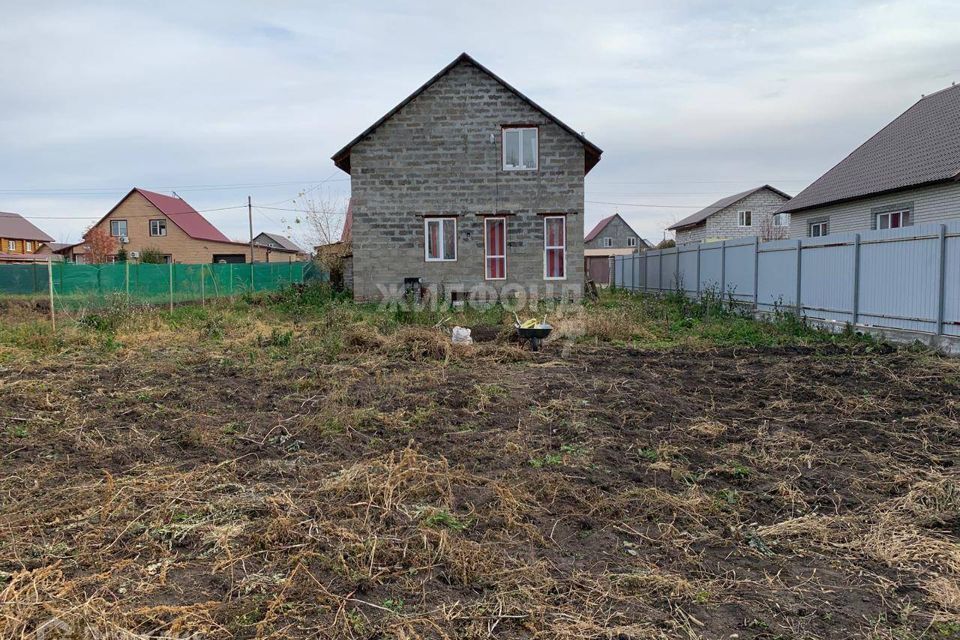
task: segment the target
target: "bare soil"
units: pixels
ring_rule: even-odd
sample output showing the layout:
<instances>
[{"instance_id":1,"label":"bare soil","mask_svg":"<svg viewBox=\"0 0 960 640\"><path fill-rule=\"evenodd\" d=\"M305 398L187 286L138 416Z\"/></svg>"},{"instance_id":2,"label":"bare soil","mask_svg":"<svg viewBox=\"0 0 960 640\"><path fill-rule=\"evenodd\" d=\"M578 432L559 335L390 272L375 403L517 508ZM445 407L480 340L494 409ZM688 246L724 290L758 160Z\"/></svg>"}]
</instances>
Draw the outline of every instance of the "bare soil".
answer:
<instances>
[{"instance_id":1,"label":"bare soil","mask_svg":"<svg viewBox=\"0 0 960 640\"><path fill-rule=\"evenodd\" d=\"M205 637L444 638L949 638L960 634L960 368L956 362L907 351L812 349L638 351L630 348L548 345L539 355L494 342L452 350L412 334L393 343L358 334L334 360L303 346L230 348L198 339L91 356L87 351L0 368L0 637L26 637L54 616L69 628Z\"/></svg>"}]
</instances>

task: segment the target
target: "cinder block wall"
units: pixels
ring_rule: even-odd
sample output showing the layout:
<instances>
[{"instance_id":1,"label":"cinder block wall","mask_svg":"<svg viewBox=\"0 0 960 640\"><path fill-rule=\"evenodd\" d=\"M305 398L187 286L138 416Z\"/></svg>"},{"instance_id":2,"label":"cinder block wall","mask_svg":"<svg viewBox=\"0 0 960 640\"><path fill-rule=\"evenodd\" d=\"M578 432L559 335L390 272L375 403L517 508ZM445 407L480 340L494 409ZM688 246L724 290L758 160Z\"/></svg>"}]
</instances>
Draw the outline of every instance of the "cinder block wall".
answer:
<instances>
[{"instance_id":1,"label":"cinder block wall","mask_svg":"<svg viewBox=\"0 0 960 640\"><path fill-rule=\"evenodd\" d=\"M355 298L366 300L381 299L379 285L402 287L404 277L421 277L425 286L437 285L444 295L484 283L498 290L514 284L545 295L548 285L558 291L562 285L574 285L579 296L584 282L583 263L584 149L580 142L470 63L459 64L351 150L351 191L353 211L353 269ZM501 159L501 125L539 125L539 167L537 171L503 171ZM507 280L485 282L483 220L477 213L507 213ZM446 214L457 218L458 252L457 262L426 262L424 258L424 214ZM567 213L567 276L565 281L544 280L544 213Z\"/></svg>"}]
</instances>

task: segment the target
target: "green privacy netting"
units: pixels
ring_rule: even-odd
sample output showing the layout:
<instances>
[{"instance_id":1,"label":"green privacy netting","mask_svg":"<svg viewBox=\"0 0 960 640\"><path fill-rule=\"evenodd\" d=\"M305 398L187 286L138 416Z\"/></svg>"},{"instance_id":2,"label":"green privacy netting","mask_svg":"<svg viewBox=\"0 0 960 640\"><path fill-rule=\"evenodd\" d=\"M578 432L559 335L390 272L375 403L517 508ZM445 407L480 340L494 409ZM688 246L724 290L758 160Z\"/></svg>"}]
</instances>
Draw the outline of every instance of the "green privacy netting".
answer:
<instances>
[{"instance_id":1,"label":"green privacy netting","mask_svg":"<svg viewBox=\"0 0 960 640\"><path fill-rule=\"evenodd\" d=\"M54 262L17 265L0 265L0 295L49 296L51 276L56 306L92 306L109 299L123 298L138 304L160 304L202 300L258 292L271 291L315 277L313 263L197 264L161 264L117 263L94 265Z\"/></svg>"}]
</instances>

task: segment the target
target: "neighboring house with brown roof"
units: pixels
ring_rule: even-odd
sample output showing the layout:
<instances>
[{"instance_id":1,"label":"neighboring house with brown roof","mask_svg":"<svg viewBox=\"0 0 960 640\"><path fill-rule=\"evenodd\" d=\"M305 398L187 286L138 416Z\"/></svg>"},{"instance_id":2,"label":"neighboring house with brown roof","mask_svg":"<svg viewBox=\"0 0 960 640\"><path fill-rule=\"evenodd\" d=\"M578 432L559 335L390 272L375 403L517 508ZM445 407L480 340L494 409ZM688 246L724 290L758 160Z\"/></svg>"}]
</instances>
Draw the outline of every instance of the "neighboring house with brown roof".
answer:
<instances>
[{"instance_id":1,"label":"neighboring house with brown roof","mask_svg":"<svg viewBox=\"0 0 960 640\"><path fill-rule=\"evenodd\" d=\"M474 292L520 291L535 297L581 297L584 283L583 258L584 177L600 159L602 150L464 53L334 155L334 165L351 175L352 214L350 228L352 247L354 296L358 299L379 299L403 291L406 284L432 289L440 299L462 299Z\"/></svg>"},{"instance_id":2,"label":"neighboring house with brown roof","mask_svg":"<svg viewBox=\"0 0 960 640\"><path fill-rule=\"evenodd\" d=\"M960 219L960 86L952 86L921 99L783 206L779 211L791 214L791 234L795 237L813 237L835 233L891 228Z\"/></svg>"},{"instance_id":3,"label":"neighboring house with brown roof","mask_svg":"<svg viewBox=\"0 0 960 640\"><path fill-rule=\"evenodd\" d=\"M138 188L134 188L94 225L107 231L117 242L117 252L123 247L129 260L136 260L142 252L149 249L159 251L167 262L194 263L244 263L249 261L251 251L249 243L232 241L215 227L183 199ZM257 262L288 262L296 259L297 251L254 245L254 257ZM88 246L81 242L60 250L67 258L76 262L87 262Z\"/></svg>"},{"instance_id":4,"label":"neighboring house with brown roof","mask_svg":"<svg viewBox=\"0 0 960 640\"><path fill-rule=\"evenodd\" d=\"M619 213L601 219L584 238L584 255L586 275L588 279L600 284L609 284L609 258L619 255L627 255L652 248L651 244L639 236L625 220Z\"/></svg>"},{"instance_id":5,"label":"neighboring house with brown roof","mask_svg":"<svg viewBox=\"0 0 960 640\"><path fill-rule=\"evenodd\" d=\"M675 231L677 244L696 242L704 242L756 236L766 240L788 237L789 221L787 216L775 217L775 213L790 199L789 195L769 185L763 185L721 199L672 225L667 229Z\"/></svg>"},{"instance_id":6,"label":"neighboring house with brown roof","mask_svg":"<svg viewBox=\"0 0 960 640\"><path fill-rule=\"evenodd\" d=\"M49 236L19 214L6 212L0 212L0 262L32 262L38 259L47 260L46 254L41 257L37 255L45 243L53 242L53 238Z\"/></svg>"}]
</instances>

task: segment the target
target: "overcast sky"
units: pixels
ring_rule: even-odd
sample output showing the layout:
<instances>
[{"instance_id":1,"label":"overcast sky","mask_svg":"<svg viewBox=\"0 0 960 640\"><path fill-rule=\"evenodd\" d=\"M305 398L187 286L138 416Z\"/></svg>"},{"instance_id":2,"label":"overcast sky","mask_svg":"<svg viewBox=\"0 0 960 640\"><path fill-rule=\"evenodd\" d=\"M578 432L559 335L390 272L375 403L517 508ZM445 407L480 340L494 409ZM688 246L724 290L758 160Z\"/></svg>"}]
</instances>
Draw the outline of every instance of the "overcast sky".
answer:
<instances>
[{"instance_id":1,"label":"overcast sky","mask_svg":"<svg viewBox=\"0 0 960 640\"><path fill-rule=\"evenodd\" d=\"M794 195L921 96L960 80L960 8L954 0L923 2L663 2L427 2L413 3L379 2L13 2L5 1L0 36L0 210L21 212L59 240L73 241L133 186L179 194L200 210L243 205L253 195L256 230L280 230L298 214L261 207L294 208L289 199L305 188L345 201L350 181L329 159L332 154L464 50L601 147L604 159L587 177L586 226L618 210L644 237L658 241L665 226L725 195L767 182ZM205 213L227 236L245 238L246 210L238 208Z\"/></svg>"}]
</instances>

